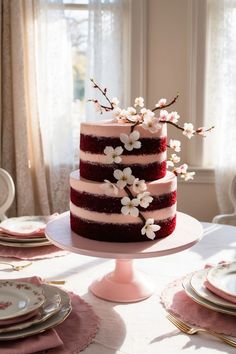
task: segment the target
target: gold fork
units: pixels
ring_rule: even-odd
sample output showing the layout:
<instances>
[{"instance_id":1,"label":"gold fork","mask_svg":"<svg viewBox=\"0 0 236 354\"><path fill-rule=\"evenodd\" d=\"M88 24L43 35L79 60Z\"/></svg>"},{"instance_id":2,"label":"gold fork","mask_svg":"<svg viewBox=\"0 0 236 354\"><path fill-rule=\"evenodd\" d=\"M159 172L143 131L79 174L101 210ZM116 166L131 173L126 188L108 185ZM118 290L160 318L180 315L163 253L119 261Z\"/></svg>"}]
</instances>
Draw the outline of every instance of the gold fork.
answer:
<instances>
[{"instance_id":1,"label":"gold fork","mask_svg":"<svg viewBox=\"0 0 236 354\"><path fill-rule=\"evenodd\" d=\"M183 322L177 318L170 314L168 314L167 317L167 319L171 322L181 331L187 334L191 335L196 334L200 332L206 332L216 337L222 341L236 348L236 341L233 340L223 335L221 335L213 331L201 328L189 326L189 325Z\"/></svg>"},{"instance_id":2,"label":"gold fork","mask_svg":"<svg viewBox=\"0 0 236 354\"><path fill-rule=\"evenodd\" d=\"M14 265L10 263L4 262L0 262L0 264L3 264L11 267L13 271L19 271L33 264L31 263L33 262L28 262L27 264L21 265Z\"/></svg>"}]
</instances>

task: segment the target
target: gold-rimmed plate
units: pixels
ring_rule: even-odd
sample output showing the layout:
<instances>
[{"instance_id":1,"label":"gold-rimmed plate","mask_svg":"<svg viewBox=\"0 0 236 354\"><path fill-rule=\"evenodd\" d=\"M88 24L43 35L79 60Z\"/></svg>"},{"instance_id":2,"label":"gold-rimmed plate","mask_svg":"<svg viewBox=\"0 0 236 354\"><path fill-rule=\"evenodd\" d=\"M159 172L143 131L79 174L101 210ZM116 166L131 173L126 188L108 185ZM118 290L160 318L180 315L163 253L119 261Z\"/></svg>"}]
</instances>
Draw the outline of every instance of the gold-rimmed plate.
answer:
<instances>
[{"instance_id":1,"label":"gold-rimmed plate","mask_svg":"<svg viewBox=\"0 0 236 354\"><path fill-rule=\"evenodd\" d=\"M37 242L9 242L0 240L0 245L6 246L9 247L25 248L32 247L39 247L51 245L53 244L47 239L45 239L45 240Z\"/></svg>"},{"instance_id":2,"label":"gold-rimmed plate","mask_svg":"<svg viewBox=\"0 0 236 354\"><path fill-rule=\"evenodd\" d=\"M0 327L0 334L5 333L17 331L43 322L50 318L50 317L54 315L60 310L61 306L61 298L59 293L56 287L51 287L43 286L43 288L44 294L46 299L43 305L42 305L34 316L23 321L19 323L17 323L2 327Z\"/></svg>"},{"instance_id":3,"label":"gold-rimmed plate","mask_svg":"<svg viewBox=\"0 0 236 354\"><path fill-rule=\"evenodd\" d=\"M37 237L21 238L8 235L1 233L0 234L0 241L9 242L25 243L34 242L41 242L48 241L46 237L46 236Z\"/></svg>"},{"instance_id":4,"label":"gold-rimmed plate","mask_svg":"<svg viewBox=\"0 0 236 354\"><path fill-rule=\"evenodd\" d=\"M217 266L210 269L207 275L207 279L209 282L211 284L220 291L235 298L235 302L236 300L236 262L232 262L230 263L223 263Z\"/></svg>"},{"instance_id":5,"label":"gold-rimmed plate","mask_svg":"<svg viewBox=\"0 0 236 354\"><path fill-rule=\"evenodd\" d=\"M192 288L190 282L192 274L191 276L188 276L184 279L182 284L184 289L186 293L192 300L201 305L209 309L214 311L223 313L231 315L236 316L236 310L231 309L223 307L224 306L217 305L206 300L202 298L197 294L195 292Z\"/></svg>"},{"instance_id":6,"label":"gold-rimmed plate","mask_svg":"<svg viewBox=\"0 0 236 354\"><path fill-rule=\"evenodd\" d=\"M32 336L35 334L41 333L47 330L48 329L53 328L63 322L69 315L72 309L69 295L63 290L59 288L49 285L44 284L43 287L44 291L46 291L46 288L56 288L56 290L59 294L61 298L61 307L59 311L55 314L45 321L23 329L8 333L0 333L0 341L9 341L13 340L27 337Z\"/></svg>"},{"instance_id":7,"label":"gold-rimmed plate","mask_svg":"<svg viewBox=\"0 0 236 354\"><path fill-rule=\"evenodd\" d=\"M206 288L205 283L207 279L207 276L209 269L203 269L193 274L190 280L190 284L193 289L196 293L198 295L202 298L217 305L219 305L228 308L235 309L236 311L236 304L234 304L214 294Z\"/></svg>"},{"instance_id":8,"label":"gold-rimmed plate","mask_svg":"<svg viewBox=\"0 0 236 354\"><path fill-rule=\"evenodd\" d=\"M30 235L41 232L44 230L48 221L51 220L51 216L20 216L22 217L17 217L9 218L5 220L0 223L0 229L1 229L5 232L12 235Z\"/></svg>"},{"instance_id":9,"label":"gold-rimmed plate","mask_svg":"<svg viewBox=\"0 0 236 354\"><path fill-rule=\"evenodd\" d=\"M0 280L0 321L3 321L19 317L32 312L42 306L45 301L45 297L43 293L43 288L34 284L29 283L15 280Z\"/></svg>"}]
</instances>

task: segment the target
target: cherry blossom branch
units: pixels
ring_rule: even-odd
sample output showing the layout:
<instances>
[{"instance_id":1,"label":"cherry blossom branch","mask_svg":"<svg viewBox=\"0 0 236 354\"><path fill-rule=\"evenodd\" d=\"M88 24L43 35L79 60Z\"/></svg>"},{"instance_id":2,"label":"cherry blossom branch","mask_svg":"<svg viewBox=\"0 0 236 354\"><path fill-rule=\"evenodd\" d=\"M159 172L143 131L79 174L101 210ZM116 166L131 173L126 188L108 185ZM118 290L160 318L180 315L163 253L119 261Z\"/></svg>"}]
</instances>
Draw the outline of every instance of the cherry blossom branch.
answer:
<instances>
[{"instance_id":1,"label":"cherry blossom branch","mask_svg":"<svg viewBox=\"0 0 236 354\"><path fill-rule=\"evenodd\" d=\"M177 100L179 96L179 92L169 104L163 105L159 107L154 107L156 108L152 109L152 112L155 112L157 110L166 108L174 104Z\"/></svg>"},{"instance_id":2,"label":"cherry blossom branch","mask_svg":"<svg viewBox=\"0 0 236 354\"><path fill-rule=\"evenodd\" d=\"M97 85L92 77L90 80L92 83L94 88L99 90L108 102L110 105L110 107L106 106L100 104L101 107L105 109L105 111L109 111L114 109L112 102L110 100L107 95L107 90L105 87L103 91L98 84ZM92 102L98 103L98 101L96 100L88 100L90 101L94 101Z\"/></svg>"},{"instance_id":3,"label":"cherry blossom branch","mask_svg":"<svg viewBox=\"0 0 236 354\"><path fill-rule=\"evenodd\" d=\"M125 185L124 189L126 192L129 198L132 200L134 197L132 193L128 187L126 186ZM139 210L139 215L138 215L140 219L145 223L143 224L146 224L146 220L145 218Z\"/></svg>"},{"instance_id":4,"label":"cherry blossom branch","mask_svg":"<svg viewBox=\"0 0 236 354\"><path fill-rule=\"evenodd\" d=\"M97 104L99 107L100 108L104 109L106 112L110 111L114 108L111 109L110 107L100 104L98 100L94 99L89 99L88 102L92 102L96 104L95 105ZM101 113L102 115L102 111L101 109Z\"/></svg>"},{"instance_id":5,"label":"cherry blossom branch","mask_svg":"<svg viewBox=\"0 0 236 354\"><path fill-rule=\"evenodd\" d=\"M182 131L185 131L185 129L176 123L172 122L173 121L159 120L160 123L166 123L171 125ZM198 128L196 131L193 131L193 134L197 134L200 135L202 131L202 128ZM209 128L204 130L205 134L207 132L209 132L214 129L214 126L212 126Z\"/></svg>"}]
</instances>

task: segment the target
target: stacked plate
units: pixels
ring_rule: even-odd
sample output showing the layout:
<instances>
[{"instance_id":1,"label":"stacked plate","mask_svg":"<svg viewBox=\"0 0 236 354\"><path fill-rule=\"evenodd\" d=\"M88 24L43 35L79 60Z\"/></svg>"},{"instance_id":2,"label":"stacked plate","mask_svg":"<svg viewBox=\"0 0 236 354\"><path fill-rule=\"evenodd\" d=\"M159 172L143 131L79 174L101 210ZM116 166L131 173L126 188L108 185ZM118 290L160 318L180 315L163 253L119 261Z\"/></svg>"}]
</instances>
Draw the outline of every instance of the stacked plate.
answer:
<instances>
[{"instance_id":1,"label":"stacked plate","mask_svg":"<svg viewBox=\"0 0 236 354\"><path fill-rule=\"evenodd\" d=\"M23 217L9 218L0 223L0 245L11 247L38 247L50 245L50 241L46 238L44 230L48 221L56 216L25 216Z\"/></svg>"},{"instance_id":2,"label":"stacked plate","mask_svg":"<svg viewBox=\"0 0 236 354\"><path fill-rule=\"evenodd\" d=\"M231 263L224 263L215 267L198 271L186 278L183 283L183 286L187 295L193 299L194 301L203 306L215 311L236 316L236 261Z\"/></svg>"},{"instance_id":3,"label":"stacked plate","mask_svg":"<svg viewBox=\"0 0 236 354\"><path fill-rule=\"evenodd\" d=\"M0 291L1 295L0 300L0 341L7 340L12 340L27 337L45 331L50 328L52 328L63 322L71 312L71 304L70 299L67 293L61 289L54 286L44 284L39 286L31 283L14 280L0 280Z\"/></svg>"}]
</instances>

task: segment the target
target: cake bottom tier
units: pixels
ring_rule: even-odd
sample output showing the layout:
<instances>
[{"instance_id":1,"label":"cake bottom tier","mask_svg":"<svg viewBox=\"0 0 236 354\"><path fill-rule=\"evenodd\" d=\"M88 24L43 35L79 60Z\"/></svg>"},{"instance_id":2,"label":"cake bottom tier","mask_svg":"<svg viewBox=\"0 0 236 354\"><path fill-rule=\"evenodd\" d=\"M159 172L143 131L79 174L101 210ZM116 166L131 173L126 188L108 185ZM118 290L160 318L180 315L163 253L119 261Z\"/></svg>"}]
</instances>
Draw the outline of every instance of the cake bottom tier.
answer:
<instances>
[{"instance_id":1,"label":"cake bottom tier","mask_svg":"<svg viewBox=\"0 0 236 354\"><path fill-rule=\"evenodd\" d=\"M143 226L143 223L118 224L102 222L97 222L81 218L70 213L71 228L74 232L80 236L95 240L109 242L141 242L150 240L146 236L141 234L141 230ZM159 220L155 220L155 224L158 224L162 228L156 232L156 236L155 239L159 239L170 235L174 231L176 224L176 215L170 218L158 221Z\"/></svg>"}]
</instances>

